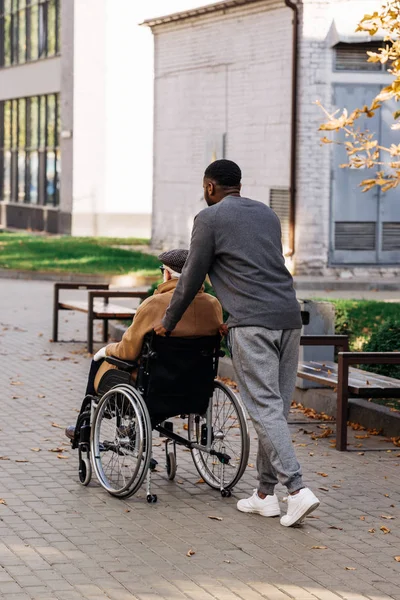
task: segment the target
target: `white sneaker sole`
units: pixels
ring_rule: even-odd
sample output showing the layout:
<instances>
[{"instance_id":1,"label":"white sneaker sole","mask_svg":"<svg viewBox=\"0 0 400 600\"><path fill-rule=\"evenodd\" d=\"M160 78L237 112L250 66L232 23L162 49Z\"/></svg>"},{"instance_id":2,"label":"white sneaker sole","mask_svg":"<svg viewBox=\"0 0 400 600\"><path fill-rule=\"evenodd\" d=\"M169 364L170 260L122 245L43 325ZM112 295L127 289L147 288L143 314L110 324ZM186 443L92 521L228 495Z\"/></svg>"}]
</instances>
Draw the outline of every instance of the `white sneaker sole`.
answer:
<instances>
[{"instance_id":1,"label":"white sneaker sole","mask_svg":"<svg viewBox=\"0 0 400 600\"><path fill-rule=\"evenodd\" d=\"M285 517L282 517L281 521L281 525L288 527L293 526L297 524L303 523L308 515L318 508L320 504L320 501L316 501L309 507L302 511L301 508L293 515L289 522L282 522Z\"/></svg>"},{"instance_id":2,"label":"white sneaker sole","mask_svg":"<svg viewBox=\"0 0 400 600\"><path fill-rule=\"evenodd\" d=\"M275 511L260 511L256 509L254 509L242 507L237 506L237 508L240 512L258 514L261 516L266 517L280 517L281 515L280 510L279 512Z\"/></svg>"}]
</instances>

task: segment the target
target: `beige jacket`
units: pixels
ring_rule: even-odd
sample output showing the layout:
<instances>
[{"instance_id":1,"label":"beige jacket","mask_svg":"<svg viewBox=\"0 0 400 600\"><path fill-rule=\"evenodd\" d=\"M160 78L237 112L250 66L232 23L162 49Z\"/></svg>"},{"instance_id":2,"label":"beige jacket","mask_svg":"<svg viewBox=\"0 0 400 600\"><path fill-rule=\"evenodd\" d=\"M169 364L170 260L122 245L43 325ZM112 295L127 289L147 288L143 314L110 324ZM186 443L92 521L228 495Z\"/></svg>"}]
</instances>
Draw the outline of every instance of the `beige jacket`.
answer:
<instances>
[{"instance_id":1,"label":"beige jacket","mask_svg":"<svg viewBox=\"0 0 400 600\"><path fill-rule=\"evenodd\" d=\"M144 301L139 307L131 325L124 334L120 342L107 345L105 355L131 361L136 360L140 355L145 335L153 329L155 325L159 324L172 298L178 279L173 279L167 282L160 284L152 296ZM204 287L197 294L170 336L177 337L191 337L212 336L217 334L219 327L223 322L222 307L216 298L204 292ZM95 390L103 374L108 370L115 367L104 361L95 377Z\"/></svg>"}]
</instances>

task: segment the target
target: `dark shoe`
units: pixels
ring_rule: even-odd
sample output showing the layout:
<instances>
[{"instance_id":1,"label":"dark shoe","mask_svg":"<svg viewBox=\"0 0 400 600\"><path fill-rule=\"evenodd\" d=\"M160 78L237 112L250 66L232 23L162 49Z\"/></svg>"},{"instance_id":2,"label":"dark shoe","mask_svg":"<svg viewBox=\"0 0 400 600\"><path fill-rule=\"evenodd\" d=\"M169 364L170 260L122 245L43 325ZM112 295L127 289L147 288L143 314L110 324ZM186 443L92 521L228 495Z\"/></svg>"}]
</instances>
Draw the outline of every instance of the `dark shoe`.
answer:
<instances>
[{"instance_id":1,"label":"dark shoe","mask_svg":"<svg viewBox=\"0 0 400 600\"><path fill-rule=\"evenodd\" d=\"M75 426L70 425L66 427L65 432L66 437L70 439L70 440L74 440L75 432Z\"/></svg>"}]
</instances>

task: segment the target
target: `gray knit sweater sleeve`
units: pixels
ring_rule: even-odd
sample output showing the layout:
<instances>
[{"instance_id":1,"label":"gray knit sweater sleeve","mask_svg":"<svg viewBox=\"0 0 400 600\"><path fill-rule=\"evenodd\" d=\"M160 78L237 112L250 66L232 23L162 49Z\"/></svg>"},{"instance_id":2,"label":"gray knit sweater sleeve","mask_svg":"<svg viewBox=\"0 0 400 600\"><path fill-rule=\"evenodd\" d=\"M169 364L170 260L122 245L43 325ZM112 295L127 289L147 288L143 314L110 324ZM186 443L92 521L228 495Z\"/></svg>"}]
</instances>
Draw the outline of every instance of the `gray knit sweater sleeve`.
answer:
<instances>
[{"instance_id":1,"label":"gray knit sweater sleeve","mask_svg":"<svg viewBox=\"0 0 400 600\"><path fill-rule=\"evenodd\" d=\"M215 247L215 243L213 227L212 211L205 209L198 214L194 221L189 252L182 274L176 287L170 304L162 321L163 326L169 331L175 330L174 329L188 307L203 284L214 258Z\"/></svg>"}]
</instances>

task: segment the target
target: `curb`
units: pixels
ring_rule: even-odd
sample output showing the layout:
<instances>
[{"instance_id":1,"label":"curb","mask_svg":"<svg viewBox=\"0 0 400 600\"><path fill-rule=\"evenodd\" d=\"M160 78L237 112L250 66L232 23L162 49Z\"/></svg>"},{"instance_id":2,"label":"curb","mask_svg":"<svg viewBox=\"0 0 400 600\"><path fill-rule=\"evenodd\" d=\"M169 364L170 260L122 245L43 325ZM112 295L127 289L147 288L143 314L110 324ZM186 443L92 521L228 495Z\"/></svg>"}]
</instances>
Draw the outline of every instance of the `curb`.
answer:
<instances>
[{"instance_id":1,"label":"curb","mask_svg":"<svg viewBox=\"0 0 400 600\"><path fill-rule=\"evenodd\" d=\"M143 276L135 274L113 275L75 274L47 272L25 271L12 270L4 269L0 269L0 278L8 279L61 282L74 283L82 283L109 284L114 286L129 287L138 287L150 285L159 280L159 276Z\"/></svg>"},{"instance_id":2,"label":"curb","mask_svg":"<svg viewBox=\"0 0 400 600\"><path fill-rule=\"evenodd\" d=\"M354 280L345 279L331 280L329 278L313 279L297 279L295 275L294 280L294 287L296 291L352 291L400 291L400 279L382 280L376 281Z\"/></svg>"}]
</instances>

